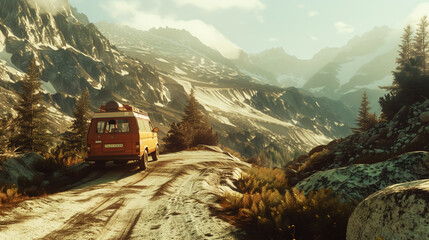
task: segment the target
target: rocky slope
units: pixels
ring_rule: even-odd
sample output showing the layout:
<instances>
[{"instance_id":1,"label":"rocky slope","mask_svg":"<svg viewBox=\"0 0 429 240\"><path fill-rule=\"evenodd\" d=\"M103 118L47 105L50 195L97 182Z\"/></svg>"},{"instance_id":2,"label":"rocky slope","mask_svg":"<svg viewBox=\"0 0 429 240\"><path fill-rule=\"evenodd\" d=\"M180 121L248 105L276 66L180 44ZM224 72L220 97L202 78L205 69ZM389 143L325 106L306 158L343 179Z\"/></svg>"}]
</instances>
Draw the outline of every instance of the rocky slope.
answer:
<instances>
[{"instance_id":1,"label":"rocky slope","mask_svg":"<svg viewBox=\"0 0 429 240\"><path fill-rule=\"evenodd\" d=\"M318 172L299 182L296 186L299 190L305 191L306 193L315 190L325 189L327 186L335 192L341 194L342 198L348 200L361 201L366 197L373 193L395 184L417 180L429 178L429 153L423 151L419 152L414 152L406 153L383 162L372 164L359 164Z\"/></svg>"},{"instance_id":2,"label":"rocky slope","mask_svg":"<svg viewBox=\"0 0 429 240\"><path fill-rule=\"evenodd\" d=\"M297 187L307 192L313 190L327 188L333 189L336 193L341 193L347 199L360 201L372 193L394 184L416 180L429 178L429 99L424 102L415 104L409 107L405 106L399 111L391 121L379 123L372 128L364 132L351 135L343 139L338 139L326 145L316 147L307 154L297 158L288 166L289 172L294 178Z\"/></svg>"}]
</instances>

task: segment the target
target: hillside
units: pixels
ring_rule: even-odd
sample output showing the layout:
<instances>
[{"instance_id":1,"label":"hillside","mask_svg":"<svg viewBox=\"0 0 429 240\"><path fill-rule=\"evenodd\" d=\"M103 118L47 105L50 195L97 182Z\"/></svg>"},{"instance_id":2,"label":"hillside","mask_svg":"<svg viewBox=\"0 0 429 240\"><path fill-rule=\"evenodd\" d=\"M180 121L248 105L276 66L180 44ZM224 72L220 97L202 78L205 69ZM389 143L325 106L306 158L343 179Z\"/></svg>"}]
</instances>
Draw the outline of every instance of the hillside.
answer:
<instances>
[{"instance_id":1,"label":"hillside","mask_svg":"<svg viewBox=\"0 0 429 240\"><path fill-rule=\"evenodd\" d=\"M289 164L288 168L296 172L295 179L298 188L307 191L325 188L330 188L346 197L360 201L372 193L393 184L429 178L428 152L429 148L428 134L429 128L429 100L409 106L403 106L391 121L381 122L364 132L351 135L345 138L335 140L326 145L318 146L305 155L299 157ZM348 187L344 188L345 183Z\"/></svg>"}]
</instances>

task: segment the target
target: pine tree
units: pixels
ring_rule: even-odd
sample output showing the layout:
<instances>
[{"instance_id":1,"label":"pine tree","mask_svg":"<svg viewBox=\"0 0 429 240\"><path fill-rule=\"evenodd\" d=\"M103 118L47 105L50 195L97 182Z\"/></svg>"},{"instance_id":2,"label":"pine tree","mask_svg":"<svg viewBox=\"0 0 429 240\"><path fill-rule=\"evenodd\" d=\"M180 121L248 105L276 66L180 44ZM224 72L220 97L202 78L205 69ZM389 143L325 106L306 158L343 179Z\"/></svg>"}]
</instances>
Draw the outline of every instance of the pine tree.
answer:
<instances>
[{"instance_id":1,"label":"pine tree","mask_svg":"<svg viewBox=\"0 0 429 240\"><path fill-rule=\"evenodd\" d=\"M71 132L67 132L64 138L66 149L78 152L83 150L86 148L87 134L89 126L90 116L90 108L89 110L90 105L89 92L87 88L85 91L83 91L76 104L75 111L73 112L74 118L71 128Z\"/></svg>"},{"instance_id":2,"label":"pine tree","mask_svg":"<svg viewBox=\"0 0 429 240\"><path fill-rule=\"evenodd\" d=\"M382 89L386 89L390 92L380 98L379 102L382 109L383 116L388 120L392 119L402 106L408 106L412 104L429 98L429 75L427 74L429 57L428 58L429 49L428 28L429 24L427 16L423 16L418 24L414 37L410 26L407 26L404 30L400 47L399 55L396 62L398 64L396 69L393 73L394 80L392 86L382 87Z\"/></svg>"},{"instance_id":3,"label":"pine tree","mask_svg":"<svg viewBox=\"0 0 429 240\"><path fill-rule=\"evenodd\" d=\"M184 137L185 133L180 130L180 123L179 125L174 122L170 125L170 129L166 137L163 139L166 144L165 145L166 149L173 152L184 150L187 148Z\"/></svg>"},{"instance_id":4,"label":"pine tree","mask_svg":"<svg viewBox=\"0 0 429 240\"><path fill-rule=\"evenodd\" d=\"M182 119L181 125L184 132L187 133L185 139L186 145L189 147L193 147L199 145L197 144L217 145L218 139L217 135L212 129L208 121L208 118L203 114L199 108L199 104L195 97L193 88L191 92L188 99L188 104L184 109L185 114Z\"/></svg>"},{"instance_id":5,"label":"pine tree","mask_svg":"<svg viewBox=\"0 0 429 240\"><path fill-rule=\"evenodd\" d=\"M414 40L414 55L420 70L423 75L426 75L427 67L427 55L429 51L429 47L428 42L429 42L428 35L428 29L429 23L426 15L425 17L422 17L419 23L417 28L416 33Z\"/></svg>"},{"instance_id":6,"label":"pine tree","mask_svg":"<svg viewBox=\"0 0 429 240\"><path fill-rule=\"evenodd\" d=\"M173 123L170 128L170 130L164 140L166 142L166 146L167 150L172 151L177 151L196 146L199 144L213 145L217 145L218 140L218 136L213 130L208 121L208 117L203 114L199 108L199 104L194 95L194 91L192 89L188 99L188 103L184 110L184 115L181 122L178 124Z\"/></svg>"},{"instance_id":7,"label":"pine tree","mask_svg":"<svg viewBox=\"0 0 429 240\"><path fill-rule=\"evenodd\" d=\"M17 129L16 134L11 138L11 143L21 151L45 152L49 149L52 139L51 134L47 132L46 110L45 106L42 104L43 98L41 91L41 85L39 77L40 75L35 59L31 59L29 63L26 74L21 83L22 90L19 94L18 104L14 108L18 115L15 121Z\"/></svg>"},{"instance_id":8,"label":"pine tree","mask_svg":"<svg viewBox=\"0 0 429 240\"><path fill-rule=\"evenodd\" d=\"M400 50L398 51L399 55L396 59L397 67L396 66L396 71L393 72L394 76L393 82L391 86L385 86L379 88L387 90L392 94L395 94L401 89L397 80L397 76L407 69L408 68L409 68L411 58L413 57L413 49L412 36L413 32L411 27L412 26L408 25L404 28L404 32L402 36L402 40L400 46L399 44Z\"/></svg>"},{"instance_id":9,"label":"pine tree","mask_svg":"<svg viewBox=\"0 0 429 240\"><path fill-rule=\"evenodd\" d=\"M368 98L366 91L364 91L362 96L361 107L360 105L358 116L356 122L357 128L352 128L353 132L357 133L366 131L367 130L373 126L378 122L377 118L375 114L369 112L370 108Z\"/></svg>"},{"instance_id":10,"label":"pine tree","mask_svg":"<svg viewBox=\"0 0 429 240\"><path fill-rule=\"evenodd\" d=\"M399 55L396 60L397 66L397 71L401 71L404 70L405 66L410 63L410 60L412 56L413 47L412 42L412 37L413 33L412 29L410 25L408 25L404 28L404 32L402 36L402 41L400 45L399 46L400 48Z\"/></svg>"},{"instance_id":11,"label":"pine tree","mask_svg":"<svg viewBox=\"0 0 429 240\"><path fill-rule=\"evenodd\" d=\"M12 132L13 132L13 122L11 118L7 116L0 118L0 154L2 154L7 150L10 143L9 140L10 137Z\"/></svg>"}]
</instances>

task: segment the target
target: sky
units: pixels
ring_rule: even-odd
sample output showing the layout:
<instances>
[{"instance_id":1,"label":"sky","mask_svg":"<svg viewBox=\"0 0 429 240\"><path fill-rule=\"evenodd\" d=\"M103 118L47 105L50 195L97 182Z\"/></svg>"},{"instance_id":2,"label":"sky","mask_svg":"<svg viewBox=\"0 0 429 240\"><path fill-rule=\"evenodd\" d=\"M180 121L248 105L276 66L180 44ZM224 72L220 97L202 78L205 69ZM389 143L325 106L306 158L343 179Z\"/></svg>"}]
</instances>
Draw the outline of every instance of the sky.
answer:
<instances>
[{"instance_id":1,"label":"sky","mask_svg":"<svg viewBox=\"0 0 429 240\"><path fill-rule=\"evenodd\" d=\"M205 44L217 50L227 58L237 58L240 48L248 53L258 53L268 49L280 47L290 54L302 59L310 59L319 51L328 47L339 47L344 45L355 36L359 36L378 26L386 26L397 29L401 29L411 21L415 21L425 14L429 15L429 1L413 0L302 0L89 0L68 0L72 6L77 7L78 11L86 14L91 22L104 21L127 25L143 30L148 30L154 27L170 27L187 30L193 35L197 37Z\"/></svg>"}]
</instances>

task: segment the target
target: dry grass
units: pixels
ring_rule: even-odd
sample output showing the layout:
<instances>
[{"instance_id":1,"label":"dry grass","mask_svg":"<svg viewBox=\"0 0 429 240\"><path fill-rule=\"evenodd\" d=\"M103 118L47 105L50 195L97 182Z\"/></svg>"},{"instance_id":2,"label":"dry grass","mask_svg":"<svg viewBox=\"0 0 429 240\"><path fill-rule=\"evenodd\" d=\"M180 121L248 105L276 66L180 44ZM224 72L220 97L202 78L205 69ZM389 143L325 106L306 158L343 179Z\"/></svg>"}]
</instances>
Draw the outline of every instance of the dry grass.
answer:
<instances>
[{"instance_id":1,"label":"dry grass","mask_svg":"<svg viewBox=\"0 0 429 240\"><path fill-rule=\"evenodd\" d=\"M225 146L219 145L220 148L226 152L227 152L241 160L246 161L244 160L248 160L244 157L238 152L230 148Z\"/></svg>"},{"instance_id":2,"label":"dry grass","mask_svg":"<svg viewBox=\"0 0 429 240\"><path fill-rule=\"evenodd\" d=\"M20 153L18 152L18 148L5 148L0 155L0 162L2 162L10 158L15 158L19 157Z\"/></svg>"},{"instance_id":3,"label":"dry grass","mask_svg":"<svg viewBox=\"0 0 429 240\"><path fill-rule=\"evenodd\" d=\"M327 161L327 157L330 152L330 150L325 148L321 151L317 152L314 153L305 160L303 164L298 168L298 172L302 172L314 170L319 170L319 166L323 164Z\"/></svg>"},{"instance_id":4,"label":"dry grass","mask_svg":"<svg viewBox=\"0 0 429 240\"><path fill-rule=\"evenodd\" d=\"M12 185L10 186L2 186L0 189L0 205L8 204L11 203L24 200L26 197L26 195L18 192L20 191L16 187Z\"/></svg>"},{"instance_id":5,"label":"dry grass","mask_svg":"<svg viewBox=\"0 0 429 240\"><path fill-rule=\"evenodd\" d=\"M85 152L81 152L76 154L74 153L70 153L68 152L64 153L62 149L54 149L49 152L42 155L42 156L44 160L40 161L36 164L36 169L39 171L46 173L51 173L57 170L66 168L67 167L84 161L86 154Z\"/></svg>"},{"instance_id":6,"label":"dry grass","mask_svg":"<svg viewBox=\"0 0 429 240\"><path fill-rule=\"evenodd\" d=\"M264 238L295 239L345 239L347 221L355 206L354 204L344 203L338 197L333 194L332 190L321 190L316 192L312 192L306 195L295 188L291 189L287 187L287 180L284 173L279 169L253 168L238 181L237 186L242 195L226 194L225 197L229 203L229 208L235 209L241 222L248 223L248 229L252 235L264 236Z\"/></svg>"}]
</instances>

